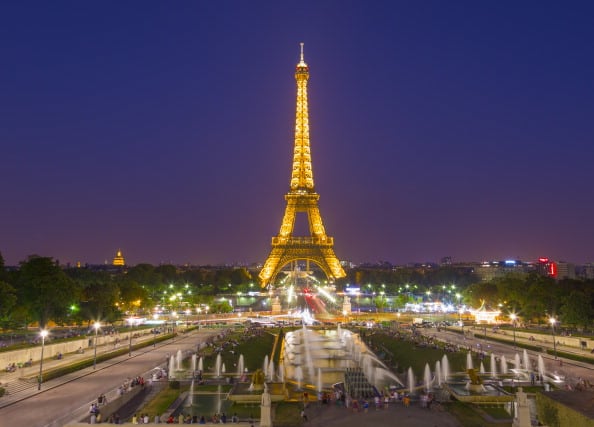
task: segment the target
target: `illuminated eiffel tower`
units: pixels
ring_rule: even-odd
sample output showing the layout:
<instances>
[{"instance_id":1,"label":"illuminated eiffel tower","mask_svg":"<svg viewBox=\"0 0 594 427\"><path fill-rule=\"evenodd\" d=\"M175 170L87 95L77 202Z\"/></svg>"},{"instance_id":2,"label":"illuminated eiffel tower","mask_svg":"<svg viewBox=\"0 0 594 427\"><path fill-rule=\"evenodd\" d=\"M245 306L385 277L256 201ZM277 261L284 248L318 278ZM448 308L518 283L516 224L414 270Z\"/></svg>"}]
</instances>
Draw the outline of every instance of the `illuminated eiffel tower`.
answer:
<instances>
[{"instance_id":1,"label":"illuminated eiffel tower","mask_svg":"<svg viewBox=\"0 0 594 427\"><path fill-rule=\"evenodd\" d=\"M279 234L272 238L272 249L259 275L263 287L273 283L277 275L285 265L300 260L305 260L317 264L331 281L346 275L333 249L333 238L326 235L318 205L319 195L315 192L310 150L307 87L309 76L309 67L304 61L302 42L300 61L297 65L295 75L297 86L296 114L293 165L289 192L284 196L287 203ZM310 237L299 237L293 236L295 221L297 213L307 213Z\"/></svg>"}]
</instances>

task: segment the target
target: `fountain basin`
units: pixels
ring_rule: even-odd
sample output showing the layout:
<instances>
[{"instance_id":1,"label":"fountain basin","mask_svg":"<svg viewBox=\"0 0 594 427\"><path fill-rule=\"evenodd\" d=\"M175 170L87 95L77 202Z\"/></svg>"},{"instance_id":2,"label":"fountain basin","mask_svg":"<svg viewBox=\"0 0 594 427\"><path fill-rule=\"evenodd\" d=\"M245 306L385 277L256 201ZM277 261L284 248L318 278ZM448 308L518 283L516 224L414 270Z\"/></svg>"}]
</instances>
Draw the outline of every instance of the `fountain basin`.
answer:
<instances>
[{"instance_id":1,"label":"fountain basin","mask_svg":"<svg viewBox=\"0 0 594 427\"><path fill-rule=\"evenodd\" d=\"M263 390L250 390L250 384L246 383L236 383L227 397L228 400L236 403L255 404L259 404L261 401ZM272 403L273 402L277 402L285 400L288 397L286 389L282 383L267 383Z\"/></svg>"},{"instance_id":2,"label":"fountain basin","mask_svg":"<svg viewBox=\"0 0 594 427\"><path fill-rule=\"evenodd\" d=\"M506 392L494 384L486 383L480 385L480 390L473 386L469 387L467 382L446 382L443 385L456 400L467 403L484 404L503 404L508 402L512 402L515 400L515 396Z\"/></svg>"}]
</instances>

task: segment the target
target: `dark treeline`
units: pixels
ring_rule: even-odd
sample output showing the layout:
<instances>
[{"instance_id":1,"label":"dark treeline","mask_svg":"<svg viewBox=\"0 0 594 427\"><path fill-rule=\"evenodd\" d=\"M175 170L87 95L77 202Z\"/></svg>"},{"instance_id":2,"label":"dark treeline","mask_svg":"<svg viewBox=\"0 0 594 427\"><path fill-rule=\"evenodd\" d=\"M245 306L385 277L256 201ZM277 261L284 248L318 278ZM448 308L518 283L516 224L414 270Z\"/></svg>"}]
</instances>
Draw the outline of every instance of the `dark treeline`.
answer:
<instances>
[{"instance_id":1,"label":"dark treeline","mask_svg":"<svg viewBox=\"0 0 594 427\"><path fill-rule=\"evenodd\" d=\"M226 301L214 297L222 294L233 295L261 290L257 277L258 271L234 267L181 267L170 265L139 264L128 268L63 268L52 258L33 255L21 262L18 269L7 271L0 253L0 329L20 328L32 324L45 325L50 321L60 324L89 324L95 320L113 322L131 314L148 316L156 306L161 306L166 310L177 311L208 306L211 313L231 311L232 307ZM483 303L493 308L499 308L504 316L515 313L524 321L539 322L552 315L563 324L583 328L590 328L594 319L594 280L557 280L534 273L524 274L512 274L482 283L470 268L451 266L393 267L393 265L357 267L347 270L347 276L335 283L339 292L348 286L359 286L364 293L375 295L378 308L386 304L386 296L391 296L394 309L402 308L406 302L426 300L441 301L454 304L466 304L476 307Z\"/></svg>"}]
</instances>

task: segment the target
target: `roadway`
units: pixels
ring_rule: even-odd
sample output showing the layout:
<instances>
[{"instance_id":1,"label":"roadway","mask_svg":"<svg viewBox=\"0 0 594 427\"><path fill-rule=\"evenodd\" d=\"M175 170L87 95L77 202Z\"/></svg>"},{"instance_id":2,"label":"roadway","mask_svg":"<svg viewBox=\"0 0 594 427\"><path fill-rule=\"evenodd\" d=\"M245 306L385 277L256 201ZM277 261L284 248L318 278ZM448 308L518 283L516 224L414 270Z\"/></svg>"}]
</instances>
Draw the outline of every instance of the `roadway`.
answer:
<instances>
[{"instance_id":1,"label":"roadway","mask_svg":"<svg viewBox=\"0 0 594 427\"><path fill-rule=\"evenodd\" d=\"M513 362L517 352L521 359L524 350L521 346L514 349L514 342L502 343L482 338L483 328L476 329L465 327L466 334L461 334L459 327L450 327L439 329L433 328L417 328L423 335L433 337L441 341L446 342L466 348L471 348L475 351L484 351L487 356L493 353L500 358L503 354L508 362ZM565 377L568 383L573 385L579 377L594 383L594 364L560 357L555 359L554 355L543 352L527 350L530 359L536 361L539 355L543 358L546 373L556 373ZM584 356L591 357L589 353L572 348L558 345L557 351L579 353ZM518 338L516 342L534 346L536 342ZM484 361L486 371L490 370L490 360L488 356ZM481 338L475 338L473 333L481 334ZM497 338L504 339L510 337L498 335Z\"/></svg>"},{"instance_id":2,"label":"roadway","mask_svg":"<svg viewBox=\"0 0 594 427\"><path fill-rule=\"evenodd\" d=\"M96 371L91 367L42 383L42 390L38 392L36 383L12 396L8 395L0 399L0 426L8 425L9 420L11 425L34 427L57 427L62 426L73 420L79 420L87 415L91 403L95 401L100 394L105 394L108 400L113 400L117 393L117 389L127 379L145 375L157 366L165 367L168 355L176 354L178 350L187 351L196 351L197 345L211 336L222 332L217 329L199 329L201 330L179 335L175 339L158 343L156 347L150 346L134 351L131 358L127 354L97 364Z\"/></svg>"}]
</instances>

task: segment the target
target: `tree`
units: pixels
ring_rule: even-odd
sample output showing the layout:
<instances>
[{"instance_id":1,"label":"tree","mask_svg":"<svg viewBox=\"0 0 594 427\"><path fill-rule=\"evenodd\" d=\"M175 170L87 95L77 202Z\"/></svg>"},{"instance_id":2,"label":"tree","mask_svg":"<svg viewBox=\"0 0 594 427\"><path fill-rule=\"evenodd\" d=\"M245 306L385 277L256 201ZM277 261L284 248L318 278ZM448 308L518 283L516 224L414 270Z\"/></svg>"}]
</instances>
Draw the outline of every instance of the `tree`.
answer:
<instances>
[{"instance_id":1,"label":"tree","mask_svg":"<svg viewBox=\"0 0 594 427\"><path fill-rule=\"evenodd\" d=\"M13 326L13 320L11 315L14 307L16 306L17 301L17 297L15 289L9 284L3 281L0 281L0 329L7 329Z\"/></svg>"},{"instance_id":2,"label":"tree","mask_svg":"<svg viewBox=\"0 0 594 427\"><path fill-rule=\"evenodd\" d=\"M592 297L584 292L576 290L570 293L567 297L563 298L563 304L560 311L562 321L565 324L575 325L579 327L585 328L589 327L592 323L594 312L592 305Z\"/></svg>"},{"instance_id":3,"label":"tree","mask_svg":"<svg viewBox=\"0 0 594 427\"><path fill-rule=\"evenodd\" d=\"M21 263L21 267L18 276L18 297L20 304L26 308L31 319L37 321L40 327L45 327L50 319L60 323L66 319L68 314L70 305L79 300L80 290L74 281L65 274L52 258L36 256L29 256L27 261Z\"/></svg>"},{"instance_id":4,"label":"tree","mask_svg":"<svg viewBox=\"0 0 594 427\"><path fill-rule=\"evenodd\" d=\"M149 303L153 303L153 301L148 301L148 292L136 281L125 278L119 283L120 295L120 306L123 311L132 314L136 314L137 310L145 304Z\"/></svg>"},{"instance_id":5,"label":"tree","mask_svg":"<svg viewBox=\"0 0 594 427\"><path fill-rule=\"evenodd\" d=\"M120 291L118 285L111 281L102 283L96 282L85 287L82 293L83 295L81 303L81 317L89 322L94 321L114 322L120 318L121 314L116 305L119 301Z\"/></svg>"}]
</instances>

